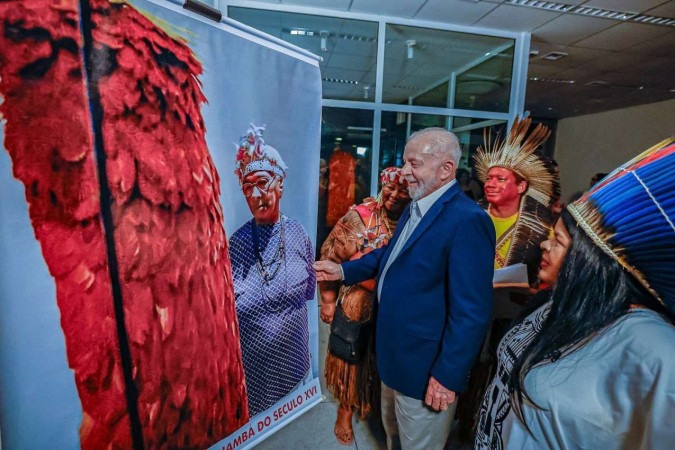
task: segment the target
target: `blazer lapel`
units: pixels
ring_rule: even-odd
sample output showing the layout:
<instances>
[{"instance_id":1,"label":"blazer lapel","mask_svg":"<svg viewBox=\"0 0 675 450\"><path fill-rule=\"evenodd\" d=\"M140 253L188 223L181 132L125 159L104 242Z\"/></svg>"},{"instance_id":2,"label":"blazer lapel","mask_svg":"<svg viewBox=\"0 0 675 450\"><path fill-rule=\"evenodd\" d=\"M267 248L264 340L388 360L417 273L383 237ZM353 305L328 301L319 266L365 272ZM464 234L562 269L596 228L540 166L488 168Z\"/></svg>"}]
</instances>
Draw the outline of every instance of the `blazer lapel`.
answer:
<instances>
[{"instance_id":1,"label":"blazer lapel","mask_svg":"<svg viewBox=\"0 0 675 450\"><path fill-rule=\"evenodd\" d=\"M384 257L380 260L380 264L378 270L378 278L382 272L397 241L400 237L401 233L407 222L410 217L410 211L412 203L410 203L406 208L399 219L394 233L387 246Z\"/></svg>"},{"instance_id":2,"label":"blazer lapel","mask_svg":"<svg viewBox=\"0 0 675 450\"><path fill-rule=\"evenodd\" d=\"M403 247L397 256L397 259L417 240L436 219L443 209L445 203L446 203L452 199L459 189L457 183L456 183L446 191L430 208L423 217L419 224L405 243Z\"/></svg>"}]
</instances>

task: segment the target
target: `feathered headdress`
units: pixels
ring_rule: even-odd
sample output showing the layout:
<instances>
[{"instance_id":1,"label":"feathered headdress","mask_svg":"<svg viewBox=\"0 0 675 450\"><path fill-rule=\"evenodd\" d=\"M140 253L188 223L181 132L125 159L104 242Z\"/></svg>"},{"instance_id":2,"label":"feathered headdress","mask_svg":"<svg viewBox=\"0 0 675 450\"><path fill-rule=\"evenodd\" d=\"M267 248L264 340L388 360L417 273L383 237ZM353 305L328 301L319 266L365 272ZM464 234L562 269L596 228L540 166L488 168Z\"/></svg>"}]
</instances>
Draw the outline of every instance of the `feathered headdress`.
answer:
<instances>
[{"instance_id":1,"label":"feathered headdress","mask_svg":"<svg viewBox=\"0 0 675 450\"><path fill-rule=\"evenodd\" d=\"M239 178L240 185L245 177L251 173L257 171L268 171L284 179L287 168L278 151L272 146L265 144L264 140L262 136L265 126L257 126L251 122L246 134L241 136L239 144L234 144L237 148L235 174Z\"/></svg>"},{"instance_id":2,"label":"feathered headdress","mask_svg":"<svg viewBox=\"0 0 675 450\"><path fill-rule=\"evenodd\" d=\"M548 165L541 157L534 153L537 148L545 142L550 135L550 130L542 124L538 124L525 140L525 137L531 125L531 119L527 117L520 120L516 117L507 138L502 141L496 138L495 142L491 142L489 133L484 136L485 148L479 147L474 157L475 165L479 179L484 183L487 179L489 170L494 167L501 167L513 171L529 182L527 194L547 206L559 189L557 181Z\"/></svg>"},{"instance_id":3,"label":"feathered headdress","mask_svg":"<svg viewBox=\"0 0 675 450\"><path fill-rule=\"evenodd\" d=\"M629 161L612 172L568 208L580 226L604 252L613 258L627 270L653 295L671 311L675 312L675 186L673 169L675 169L675 137L663 141Z\"/></svg>"}]
</instances>

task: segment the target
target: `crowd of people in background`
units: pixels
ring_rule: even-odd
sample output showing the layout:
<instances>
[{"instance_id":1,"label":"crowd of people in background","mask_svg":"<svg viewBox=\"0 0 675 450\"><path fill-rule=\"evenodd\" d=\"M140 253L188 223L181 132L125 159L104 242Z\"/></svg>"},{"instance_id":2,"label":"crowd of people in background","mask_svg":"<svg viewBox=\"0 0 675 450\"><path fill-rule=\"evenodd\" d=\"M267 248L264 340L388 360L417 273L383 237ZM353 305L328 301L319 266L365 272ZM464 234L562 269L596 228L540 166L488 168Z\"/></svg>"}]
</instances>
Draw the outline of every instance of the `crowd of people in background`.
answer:
<instances>
[{"instance_id":1,"label":"crowd of people in background","mask_svg":"<svg viewBox=\"0 0 675 450\"><path fill-rule=\"evenodd\" d=\"M342 333L332 326L326 360L327 385L340 403L334 433L341 444L353 443L352 415L368 416L380 406L389 449L444 449L456 412L463 437L479 449L596 448L673 448L675 432L667 423L675 406L675 363L668 360L675 347L675 190L668 171L675 161L675 140L666 140L608 174L596 173L587 192L572 196L569 206L562 202L557 163L537 152L550 133L542 124L532 129L530 119L516 119L505 140L486 143L479 149L471 171L458 167L462 151L454 134L436 127L413 134L405 147L402 169L390 168L382 172L382 192L350 210L327 237L315 267L322 297L321 319L330 324L339 308L348 320L370 325L358 360L342 359L331 338ZM493 282L494 273L523 266L521 278Z\"/></svg>"}]
</instances>

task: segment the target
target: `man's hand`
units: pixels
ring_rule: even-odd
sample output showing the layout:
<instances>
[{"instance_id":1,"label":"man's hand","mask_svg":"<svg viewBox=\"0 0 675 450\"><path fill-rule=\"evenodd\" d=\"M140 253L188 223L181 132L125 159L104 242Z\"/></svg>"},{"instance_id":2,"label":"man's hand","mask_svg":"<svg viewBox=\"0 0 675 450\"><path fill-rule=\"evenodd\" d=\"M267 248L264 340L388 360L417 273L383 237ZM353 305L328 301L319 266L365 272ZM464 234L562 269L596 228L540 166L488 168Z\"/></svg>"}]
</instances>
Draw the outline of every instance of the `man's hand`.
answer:
<instances>
[{"instance_id":1,"label":"man's hand","mask_svg":"<svg viewBox=\"0 0 675 450\"><path fill-rule=\"evenodd\" d=\"M456 395L454 391L449 390L444 387L431 375L428 385L425 397L425 403L435 411L443 411L447 410L449 404L453 403L456 399Z\"/></svg>"},{"instance_id":2,"label":"man's hand","mask_svg":"<svg viewBox=\"0 0 675 450\"><path fill-rule=\"evenodd\" d=\"M328 324L332 322L334 315L336 307L336 303L323 303L320 310L320 317L322 321Z\"/></svg>"},{"instance_id":3,"label":"man's hand","mask_svg":"<svg viewBox=\"0 0 675 450\"><path fill-rule=\"evenodd\" d=\"M342 279L342 272L339 265L333 261L325 260L315 262L313 266L315 271L316 271L317 281L338 281Z\"/></svg>"}]
</instances>

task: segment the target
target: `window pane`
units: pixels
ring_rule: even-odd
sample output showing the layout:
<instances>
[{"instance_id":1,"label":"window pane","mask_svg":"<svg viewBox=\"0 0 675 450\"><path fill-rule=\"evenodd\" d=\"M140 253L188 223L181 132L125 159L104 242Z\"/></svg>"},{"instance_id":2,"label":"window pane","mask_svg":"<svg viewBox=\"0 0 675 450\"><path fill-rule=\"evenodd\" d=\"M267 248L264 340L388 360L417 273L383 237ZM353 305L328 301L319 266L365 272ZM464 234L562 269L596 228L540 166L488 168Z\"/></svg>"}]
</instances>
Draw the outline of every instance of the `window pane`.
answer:
<instances>
[{"instance_id":1,"label":"window pane","mask_svg":"<svg viewBox=\"0 0 675 450\"><path fill-rule=\"evenodd\" d=\"M455 103L454 107L459 109L480 110L503 112L508 112L511 83L511 78L513 59L513 46L489 56L486 60L458 75L456 80Z\"/></svg>"},{"instance_id":2,"label":"window pane","mask_svg":"<svg viewBox=\"0 0 675 450\"><path fill-rule=\"evenodd\" d=\"M383 112L382 115L379 170L392 166L401 167L403 163L402 158L405 144L409 135L424 128L433 127L438 127L447 128L448 121L448 117L441 115L419 114L411 114L396 112Z\"/></svg>"},{"instance_id":3,"label":"window pane","mask_svg":"<svg viewBox=\"0 0 675 450\"><path fill-rule=\"evenodd\" d=\"M453 104L453 98L448 98L454 76L463 82L463 86L456 85L458 100L461 94L462 108L502 112L508 109L514 43L513 39L398 25L387 25L383 89L383 101L387 103L442 107L461 107ZM500 103L481 101L493 94L500 94ZM474 106L470 106L472 94L475 98ZM503 92L507 96L501 99Z\"/></svg>"},{"instance_id":4,"label":"window pane","mask_svg":"<svg viewBox=\"0 0 675 450\"><path fill-rule=\"evenodd\" d=\"M323 58L320 64L323 82L323 98L360 101L374 101L378 29L378 24L374 22L274 11L269 11L238 7L228 7L228 17L305 49Z\"/></svg>"},{"instance_id":5,"label":"window pane","mask_svg":"<svg viewBox=\"0 0 675 450\"><path fill-rule=\"evenodd\" d=\"M347 212L350 206L361 203L363 199L370 196L372 157L372 137L373 111L365 110L324 107L322 111L321 166L319 197L317 243L319 248L336 222Z\"/></svg>"}]
</instances>

